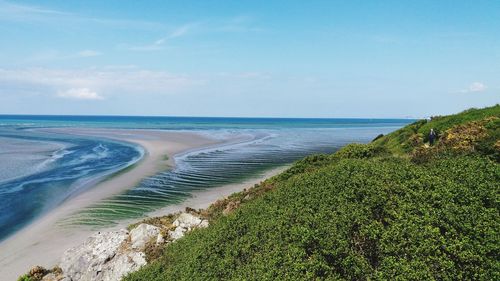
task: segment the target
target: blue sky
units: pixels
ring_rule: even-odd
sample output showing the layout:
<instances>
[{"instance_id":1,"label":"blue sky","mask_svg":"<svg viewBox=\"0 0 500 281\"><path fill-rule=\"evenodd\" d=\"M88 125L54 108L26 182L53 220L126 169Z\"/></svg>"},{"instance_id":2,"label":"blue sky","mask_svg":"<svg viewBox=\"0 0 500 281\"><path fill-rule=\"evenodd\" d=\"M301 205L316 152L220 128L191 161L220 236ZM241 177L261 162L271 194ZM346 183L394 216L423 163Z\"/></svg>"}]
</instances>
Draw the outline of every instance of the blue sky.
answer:
<instances>
[{"instance_id":1,"label":"blue sky","mask_svg":"<svg viewBox=\"0 0 500 281\"><path fill-rule=\"evenodd\" d=\"M0 1L0 114L86 114L204 116L319 117L415 117L451 113L471 107L482 107L500 102L500 1L285 1L126 1Z\"/></svg>"}]
</instances>

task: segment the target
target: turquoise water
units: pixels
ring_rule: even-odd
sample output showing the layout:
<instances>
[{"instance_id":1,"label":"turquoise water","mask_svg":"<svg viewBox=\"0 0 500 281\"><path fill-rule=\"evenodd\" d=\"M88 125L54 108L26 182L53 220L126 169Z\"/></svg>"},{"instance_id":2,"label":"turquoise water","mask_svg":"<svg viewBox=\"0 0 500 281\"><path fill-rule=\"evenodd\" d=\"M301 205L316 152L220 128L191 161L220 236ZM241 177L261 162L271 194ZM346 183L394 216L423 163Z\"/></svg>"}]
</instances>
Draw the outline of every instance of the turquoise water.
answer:
<instances>
[{"instance_id":1,"label":"turquoise water","mask_svg":"<svg viewBox=\"0 0 500 281\"><path fill-rule=\"evenodd\" d=\"M232 129L275 129L298 128L342 128L365 127L400 127L412 121L407 119L363 119L337 118L333 119L319 118L239 118L217 117L152 117L130 116L55 116L33 115L0 115L0 127L32 128L41 127L45 128L50 127L83 127L106 128L153 129L176 130L209 130Z\"/></svg>"},{"instance_id":2,"label":"turquoise water","mask_svg":"<svg viewBox=\"0 0 500 281\"><path fill-rule=\"evenodd\" d=\"M0 201L0 241L28 224L42 214L56 207L66 200L92 187L97 182L132 165L143 156L142 148L133 145L96 137L87 137L43 132L40 128L78 127L99 128L123 128L192 131L216 138L245 134L249 140L240 143L195 151L176 156L176 167L144 179L135 187L121 194L103 200L61 221L64 226L79 225L103 226L115 224L122 219L139 218L150 212L188 198L193 192L243 180L263 174L268 169L290 163L307 155L317 153L329 153L350 142L368 142L381 133L386 134L413 121L404 119L291 119L257 118L126 117L71 116L0 116Z\"/></svg>"}]
</instances>

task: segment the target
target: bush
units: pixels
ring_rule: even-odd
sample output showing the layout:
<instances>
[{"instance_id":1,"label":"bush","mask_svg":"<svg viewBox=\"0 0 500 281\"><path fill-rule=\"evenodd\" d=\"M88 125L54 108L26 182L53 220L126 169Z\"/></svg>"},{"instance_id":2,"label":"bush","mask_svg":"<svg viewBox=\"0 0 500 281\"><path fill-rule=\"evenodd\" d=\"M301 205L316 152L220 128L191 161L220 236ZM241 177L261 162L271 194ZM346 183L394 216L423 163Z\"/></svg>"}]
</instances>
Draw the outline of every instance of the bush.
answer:
<instances>
[{"instance_id":1,"label":"bush","mask_svg":"<svg viewBox=\"0 0 500 281\"><path fill-rule=\"evenodd\" d=\"M277 188L243 206L230 216L220 218L207 229L198 230L167 247L165 253L159 260L130 276L125 280L212 280L245 279L250 280L323 279L378 280L407 279L422 280L467 279L498 280L500 267L495 255L500 251L500 241L497 231L500 227L498 199L499 166L485 158L455 157L439 159L425 165L416 165L404 159L354 159L332 160L329 164L315 170L296 175L284 181L276 182Z\"/></svg>"},{"instance_id":2,"label":"bush","mask_svg":"<svg viewBox=\"0 0 500 281\"><path fill-rule=\"evenodd\" d=\"M333 156L334 158L343 159L360 159L369 158L374 156L376 152L375 147L369 144L361 144L353 143L345 146L336 152Z\"/></svg>"},{"instance_id":3,"label":"bush","mask_svg":"<svg viewBox=\"0 0 500 281\"><path fill-rule=\"evenodd\" d=\"M500 228L500 169L498 163L490 160L500 155L499 126L500 105L480 110L475 109L452 116L435 117L429 122L421 120L388 135L379 138L368 145L350 144L332 155L314 155L299 161L283 173L255 187L233 195L212 205L207 212L211 218L211 227L194 231L166 247L161 257L129 276L125 280L369 280L500 280L500 236L497 232ZM441 133L441 140L433 147L426 146L426 135L431 127ZM225 216L219 214L230 202L243 202L240 207Z\"/></svg>"}]
</instances>

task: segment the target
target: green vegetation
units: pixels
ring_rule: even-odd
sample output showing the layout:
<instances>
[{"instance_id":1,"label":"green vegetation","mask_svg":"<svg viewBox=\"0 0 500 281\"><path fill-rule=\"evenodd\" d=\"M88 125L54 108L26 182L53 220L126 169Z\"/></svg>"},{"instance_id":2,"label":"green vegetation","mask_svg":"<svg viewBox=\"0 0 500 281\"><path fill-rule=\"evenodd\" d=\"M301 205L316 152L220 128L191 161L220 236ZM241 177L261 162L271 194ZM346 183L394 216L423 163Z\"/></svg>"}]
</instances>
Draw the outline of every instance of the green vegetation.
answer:
<instances>
[{"instance_id":1,"label":"green vegetation","mask_svg":"<svg viewBox=\"0 0 500 281\"><path fill-rule=\"evenodd\" d=\"M488 134L487 139L482 143L487 147L493 141L498 141L500 138L500 105L496 105L492 107L481 109L470 109L455 115L433 117L431 121L421 120L409 125L386 136L378 137L373 143L375 146L386 149L392 154L401 155L407 154L428 141L428 133L432 127L437 133L441 137L449 130L453 127L480 121L484 121ZM465 136L473 132L462 131L463 132L459 132ZM490 151L484 153L487 154L492 152Z\"/></svg>"},{"instance_id":2,"label":"green vegetation","mask_svg":"<svg viewBox=\"0 0 500 281\"><path fill-rule=\"evenodd\" d=\"M386 136L379 137L369 145L351 144L332 155L314 155L297 162L287 171L254 187L219 201L200 213L211 220L211 227L194 231L164 249L162 255L139 271L128 276L125 280L309 280L500 280L500 204L499 132L500 105L488 108L470 110L456 115L433 118L431 122L419 121ZM435 146L428 146L426 136L432 127L440 134Z\"/></svg>"},{"instance_id":3,"label":"green vegetation","mask_svg":"<svg viewBox=\"0 0 500 281\"><path fill-rule=\"evenodd\" d=\"M29 275L27 274L23 275L18 278L18 281L33 281Z\"/></svg>"}]
</instances>

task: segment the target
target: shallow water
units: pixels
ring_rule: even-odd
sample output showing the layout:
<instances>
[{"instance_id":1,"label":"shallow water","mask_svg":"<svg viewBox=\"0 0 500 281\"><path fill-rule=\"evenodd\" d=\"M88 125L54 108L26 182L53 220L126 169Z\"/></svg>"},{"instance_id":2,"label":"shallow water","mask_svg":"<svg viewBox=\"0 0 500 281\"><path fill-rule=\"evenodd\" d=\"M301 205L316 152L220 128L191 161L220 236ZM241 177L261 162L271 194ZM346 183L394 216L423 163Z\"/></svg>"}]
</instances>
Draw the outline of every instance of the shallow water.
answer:
<instances>
[{"instance_id":1,"label":"shallow water","mask_svg":"<svg viewBox=\"0 0 500 281\"><path fill-rule=\"evenodd\" d=\"M263 174L266 170L289 163L314 153L329 153L350 142L368 142L381 133L388 133L410 122L412 120L336 119L285 119L221 118L141 117L63 117L25 116L0 116L0 203L0 240L15 232L40 215L90 187L87 183L95 179L121 170L131 165L140 158L143 152L139 147L124 143L92 137L79 137L62 134L48 133L33 129L37 128L74 127L154 129L191 131L221 139L242 134L249 136L250 141L186 153L175 157L176 167L143 180L135 187L121 194L100 201L60 222L64 226L80 225L101 226L113 225L120 220L141 217L148 213L185 199L196 191L240 181Z\"/></svg>"},{"instance_id":2,"label":"shallow water","mask_svg":"<svg viewBox=\"0 0 500 281\"><path fill-rule=\"evenodd\" d=\"M0 240L20 229L38 216L60 204L65 200L82 192L89 187L85 183L119 170L131 165L140 158L143 152L141 148L121 143L97 139L6 129L0 129L0 203Z\"/></svg>"}]
</instances>

